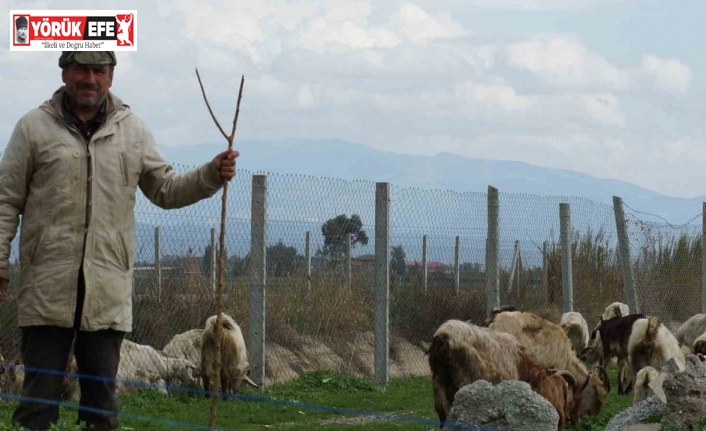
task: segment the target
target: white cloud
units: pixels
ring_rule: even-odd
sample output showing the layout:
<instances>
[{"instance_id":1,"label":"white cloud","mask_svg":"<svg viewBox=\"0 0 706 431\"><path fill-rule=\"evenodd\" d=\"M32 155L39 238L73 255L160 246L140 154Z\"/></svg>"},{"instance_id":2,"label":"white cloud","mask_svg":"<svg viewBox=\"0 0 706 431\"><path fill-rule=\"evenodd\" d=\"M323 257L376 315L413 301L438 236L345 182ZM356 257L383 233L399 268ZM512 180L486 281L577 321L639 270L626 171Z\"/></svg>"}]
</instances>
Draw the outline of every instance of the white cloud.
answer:
<instances>
[{"instance_id":1,"label":"white cloud","mask_svg":"<svg viewBox=\"0 0 706 431\"><path fill-rule=\"evenodd\" d=\"M676 59L663 59L653 55L645 55L642 60L642 65L645 72L652 78L659 89L666 93L679 95L687 92L691 86L692 80L692 72L689 66Z\"/></svg>"},{"instance_id":2,"label":"white cloud","mask_svg":"<svg viewBox=\"0 0 706 431\"><path fill-rule=\"evenodd\" d=\"M584 9L595 8L606 5L622 3L629 0L467 0L464 5L485 9L498 10L525 11L531 11L533 12L551 10L580 10Z\"/></svg>"},{"instance_id":3,"label":"white cloud","mask_svg":"<svg viewBox=\"0 0 706 431\"><path fill-rule=\"evenodd\" d=\"M463 36L467 34L463 27L446 14L438 17L434 17L418 6L407 3L393 17L390 21L390 27L396 30L407 39L414 43L423 45L431 42L436 39L448 39Z\"/></svg>"},{"instance_id":4,"label":"white cloud","mask_svg":"<svg viewBox=\"0 0 706 431\"><path fill-rule=\"evenodd\" d=\"M507 61L509 65L517 69L529 71L548 86L566 88L589 88L593 87L609 89L626 90L630 85L630 78L628 73L611 64L604 58L596 53L591 52L579 41L573 37L561 35L544 35L535 37L510 45L507 50Z\"/></svg>"},{"instance_id":5,"label":"white cloud","mask_svg":"<svg viewBox=\"0 0 706 431\"><path fill-rule=\"evenodd\" d=\"M469 156L512 159L634 181L670 192L697 194L700 182L692 180L706 161L703 118L706 106L701 98L700 64L679 60L635 26L635 40L627 56L612 47L590 24L612 12L610 5L622 0L471 0L462 4L454 0L392 0L383 3L370 0L273 0L230 2L223 0L181 0L175 4L162 1L140 5L141 39L139 52L119 53L113 91L147 121L161 145L195 145L222 140L205 108L193 69L198 66L215 115L225 124L232 118L241 73L246 79L238 133L239 138L341 138L399 152L450 151ZM44 102L61 83L56 53L18 53L2 50L0 54L2 113L0 135L7 137L20 115ZM574 33L536 34L534 30L557 31L549 20L576 17L576 11L595 10L586 16L587 24ZM112 8L108 0L100 0L95 7L87 1L67 0L60 8ZM494 29L485 20L495 17L520 20L517 27ZM35 9L59 8L56 2L37 2L26 5ZM668 95L682 95L677 101L653 92L654 87ZM551 9L551 16L533 13ZM679 137L688 129L691 137ZM627 10L626 21L634 17Z\"/></svg>"},{"instance_id":6,"label":"white cloud","mask_svg":"<svg viewBox=\"0 0 706 431\"><path fill-rule=\"evenodd\" d=\"M622 113L618 99L614 95L608 94L602 94L604 95L588 96L583 96L582 99L583 105L589 115L598 122L610 126L617 126L622 127L626 126L626 122L625 115Z\"/></svg>"},{"instance_id":7,"label":"white cloud","mask_svg":"<svg viewBox=\"0 0 706 431\"><path fill-rule=\"evenodd\" d=\"M532 102L528 97L518 96L513 88L506 84L475 84L473 87L473 93L476 101L482 105L497 106L506 111L520 111L528 109L532 106Z\"/></svg>"},{"instance_id":8,"label":"white cloud","mask_svg":"<svg viewBox=\"0 0 706 431\"><path fill-rule=\"evenodd\" d=\"M371 48L393 48L400 43L399 37L394 33L383 28L366 28L351 21L337 22L328 21L321 17L317 17L310 23L305 31L293 39L296 46L321 54L328 50L341 51L336 48L346 48L356 50Z\"/></svg>"},{"instance_id":9,"label":"white cloud","mask_svg":"<svg viewBox=\"0 0 706 431\"><path fill-rule=\"evenodd\" d=\"M682 137L670 138L656 143L646 154L646 161L657 164L662 163L680 163L687 161L694 164L703 165L706 161L706 143L704 139L697 139L693 137L681 136Z\"/></svg>"}]
</instances>

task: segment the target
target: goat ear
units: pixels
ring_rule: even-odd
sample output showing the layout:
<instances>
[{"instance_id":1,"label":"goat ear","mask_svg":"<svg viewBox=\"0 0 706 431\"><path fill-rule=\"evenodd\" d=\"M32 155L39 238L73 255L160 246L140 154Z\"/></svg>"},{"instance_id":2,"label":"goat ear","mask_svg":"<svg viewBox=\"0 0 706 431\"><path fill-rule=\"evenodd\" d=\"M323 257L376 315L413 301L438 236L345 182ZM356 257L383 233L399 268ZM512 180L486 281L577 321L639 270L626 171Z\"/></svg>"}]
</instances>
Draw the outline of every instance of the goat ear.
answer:
<instances>
[{"instance_id":1,"label":"goat ear","mask_svg":"<svg viewBox=\"0 0 706 431\"><path fill-rule=\"evenodd\" d=\"M603 384L606 391L608 394L611 390L611 386L609 376L605 368L599 365L595 367L598 371L598 375Z\"/></svg>"}]
</instances>

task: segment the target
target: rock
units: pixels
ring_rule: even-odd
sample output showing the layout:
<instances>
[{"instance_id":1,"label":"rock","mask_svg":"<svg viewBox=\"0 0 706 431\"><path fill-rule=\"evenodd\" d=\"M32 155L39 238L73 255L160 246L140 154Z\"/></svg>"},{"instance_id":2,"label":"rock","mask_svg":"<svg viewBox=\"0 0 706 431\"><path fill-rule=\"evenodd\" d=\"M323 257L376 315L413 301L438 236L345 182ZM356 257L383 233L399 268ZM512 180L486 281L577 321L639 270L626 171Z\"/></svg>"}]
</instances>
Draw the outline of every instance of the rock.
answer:
<instances>
[{"instance_id":1,"label":"rock","mask_svg":"<svg viewBox=\"0 0 706 431\"><path fill-rule=\"evenodd\" d=\"M662 428L661 424L637 424L635 425L627 425L622 428L621 431L658 431Z\"/></svg>"},{"instance_id":2,"label":"rock","mask_svg":"<svg viewBox=\"0 0 706 431\"><path fill-rule=\"evenodd\" d=\"M559 418L558 414L552 405L540 395L534 392L526 382L516 381L504 381L495 386L485 380L480 380L464 386L456 393L453 405L449 413L448 422L454 422L471 425L479 425L497 429L503 429L517 431L545 431L557 429Z\"/></svg>"},{"instance_id":3,"label":"rock","mask_svg":"<svg viewBox=\"0 0 706 431\"><path fill-rule=\"evenodd\" d=\"M676 427L680 429L689 429L700 421L701 417L706 415L706 366L694 355L688 355L686 363L686 370L676 372L666 377L662 386L667 398L667 407L662 420L662 424Z\"/></svg>"},{"instance_id":4,"label":"rock","mask_svg":"<svg viewBox=\"0 0 706 431\"><path fill-rule=\"evenodd\" d=\"M606 426L605 431L623 431L633 425L642 424L651 416L665 412L666 406L655 395L644 400L621 412L612 418Z\"/></svg>"},{"instance_id":5,"label":"rock","mask_svg":"<svg viewBox=\"0 0 706 431\"><path fill-rule=\"evenodd\" d=\"M706 414L706 365L696 355L687 355L686 360L686 370L681 370L676 361L672 358L663 365L660 372L665 375L662 387L667 401L666 405L655 396L649 398L629 408L612 418L606 427L606 431L621 431L634 428L628 428L633 425L644 424L647 418L655 414L662 414L661 426L689 430Z\"/></svg>"}]
</instances>

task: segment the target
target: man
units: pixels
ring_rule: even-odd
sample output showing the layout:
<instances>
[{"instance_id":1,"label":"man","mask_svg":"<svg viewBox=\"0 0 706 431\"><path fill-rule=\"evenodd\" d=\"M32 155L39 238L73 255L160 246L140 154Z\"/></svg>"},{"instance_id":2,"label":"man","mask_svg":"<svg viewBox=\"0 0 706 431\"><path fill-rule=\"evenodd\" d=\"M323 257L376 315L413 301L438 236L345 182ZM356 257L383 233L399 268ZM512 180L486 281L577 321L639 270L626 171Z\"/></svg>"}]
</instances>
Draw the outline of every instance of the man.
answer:
<instances>
[{"instance_id":1,"label":"man","mask_svg":"<svg viewBox=\"0 0 706 431\"><path fill-rule=\"evenodd\" d=\"M90 430L112 430L118 427L115 382L123 336L132 330L132 274L134 259L134 203L137 186L150 201L164 209L183 207L214 195L224 182L234 178L237 151L231 150L217 155L212 161L181 175L174 172L158 153L157 146L146 124L110 91L116 59L111 51L63 51L59 61L64 85L56 91L51 99L22 117L16 125L0 163L0 300L7 299L10 244L22 215L20 242L20 280L17 292L18 322L22 332L21 349L25 371L23 398L13 415L13 421L31 430L45 430L60 417L58 407L49 403L34 403L29 399L60 400L62 376L55 372L65 370L72 343L75 337L74 353L80 374L100 377L80 379L81 399L78 419L85 422ZM55 370L54 374L35 370Z\"/></svg>"},{"instance_id":2,"label":"man","mask_svg":"<svg viewBox=\"0 0 706 431\"><path fill-rule=\"evenodd\" d=\"M16 30L15 37L15 44L29 44L28 37L28 18L25 16L19 16L15 21Z\"/></svg>"}]
</instances>

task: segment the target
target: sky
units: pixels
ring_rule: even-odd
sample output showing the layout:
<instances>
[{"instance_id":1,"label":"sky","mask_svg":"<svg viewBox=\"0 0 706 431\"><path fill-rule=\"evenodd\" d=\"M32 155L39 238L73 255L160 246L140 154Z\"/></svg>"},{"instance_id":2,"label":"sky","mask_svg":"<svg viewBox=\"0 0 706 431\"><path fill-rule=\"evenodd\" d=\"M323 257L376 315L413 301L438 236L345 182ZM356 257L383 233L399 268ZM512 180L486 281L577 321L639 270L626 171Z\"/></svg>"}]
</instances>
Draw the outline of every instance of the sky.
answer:
<instances>
[{"instance_id":1,"label":"sky","mask_svg":"<svg viewBox=\"0 0 706 431\"><path fill-rule=\"evenodd\" d=\"M0 4L2 39L9 35L10 10L79 9L137 9L137 52L119 52L112 91L147 121L161 147L197 146L224 140L215 127L204 104L194 70L197 66L213 109L224 126L232 121L241 75L246 77L236 140L288 138L339 139L393 152L426 155L448 152L467 157L518 161L627 181L671 196L688 197L706 194L706 57L704 53L706 2L695 0L373 0L151 1L14 1ZM58 52L11 52L7 41L0 55L0 149L4 148L17 119L46 100L61 85Z\"/></svg>"}]
</instances>

